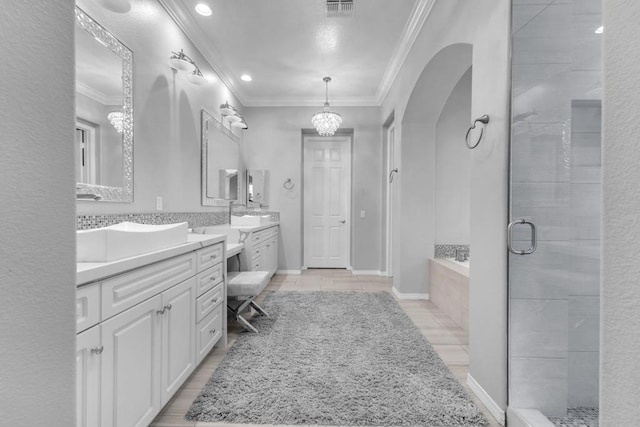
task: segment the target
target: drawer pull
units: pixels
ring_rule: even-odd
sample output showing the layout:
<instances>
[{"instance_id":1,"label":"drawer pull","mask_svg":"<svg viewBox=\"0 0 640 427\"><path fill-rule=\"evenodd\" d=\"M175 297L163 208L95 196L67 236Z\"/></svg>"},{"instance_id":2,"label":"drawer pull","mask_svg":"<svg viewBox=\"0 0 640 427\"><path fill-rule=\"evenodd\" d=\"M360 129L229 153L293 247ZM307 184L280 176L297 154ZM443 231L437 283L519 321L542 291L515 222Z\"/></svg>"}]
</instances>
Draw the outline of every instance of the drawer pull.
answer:
<instances>
[{"instance_id":1,"label":"drawer pull","mask_svg":"<svg viewBox=\"0 0 640 427\"><path fill-rule=\"evenodd\" d=\"M101 344L100 346L92 348L91 351L91 353L99 355L103 352L104 348Z\"/></svg>"},{"instance_id":2,"label":"drawer pull","mask_svg":"<svg viewBox=\"0 0 640 427\"><path fill-rule=\"evenodd\" d=\"M217 254L214 254L210 256L210 259L216 259L217 258Z\"/></svg>"},{"instance_id":3,"label":"drawer pull","mask_svg":"<svg viewBox=\"0 0 640 427\"><path fill-rule=\"evenodd\" d=\"M211 331L210 329L210 334L213 335L216 333L216 329L212 329Z\"/></svg>"},{"instance_id":4,"label":"drawer pull","mask_svg":"<svg viewBox=\"0 0 640 427\"><path fill-rule=\"evenodd\" d=\"M215 275L209 278L210 281L214 281L217 280L218 277Z\"/></svg>"},{"instance_id":5,"label":"drawer pull","mask_svg":"<svg viewBox=\"0 0 640 427\"><path fill-rule=\"evenodd\" d=\"M216 298L212 298L211 303L217 303L218 301L218 299Z\"/></svg>"}]
</instances>

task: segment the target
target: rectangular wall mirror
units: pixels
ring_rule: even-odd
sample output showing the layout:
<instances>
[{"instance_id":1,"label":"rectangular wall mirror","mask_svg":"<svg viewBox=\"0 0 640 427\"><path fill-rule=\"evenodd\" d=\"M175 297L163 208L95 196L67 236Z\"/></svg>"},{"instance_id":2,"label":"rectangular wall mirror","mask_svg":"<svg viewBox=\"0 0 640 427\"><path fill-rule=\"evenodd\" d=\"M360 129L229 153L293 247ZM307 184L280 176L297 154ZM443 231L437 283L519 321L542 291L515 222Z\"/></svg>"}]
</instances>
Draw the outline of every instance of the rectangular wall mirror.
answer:
<instances>
[{"instance_id":1,"label":"rectangular wall mirror","mask_svg":"<svg viewBox=\"0 0 640 427\"><path fill-rule=\"evenodd\" d=\"M79 198L93 200L125 202L133 202L133 53L113 35L79 8L76 7L75 46L76 70L76 113L75 152L76 192Z\"/></svg>"},{"instance_id":2,"label":"rectangular wall mirror","mask_svg":"<svg viewBox=\"0 0 640 427\"><path fill-rule=\"evenodd\" d=\"M264 207L269 205L268 191L269 185L269 174L268 170L257 170L253 169L246 171L246 179L247 187L246 191L247 199L247 207Z\"/></svg>"},{"instance_id":3,"label":"rectangular wall mirror","mask_svg":"<svg viewBox=\"0 0 640 427\"><path fill-rule=\"evenodd\" d=\"M229 201L238 202L242 177L240 171L240 155L239 138L208 112L203 109L201 117L202 127L202 206L215 206L226 205Z\"/></svg>"}]
</instances>

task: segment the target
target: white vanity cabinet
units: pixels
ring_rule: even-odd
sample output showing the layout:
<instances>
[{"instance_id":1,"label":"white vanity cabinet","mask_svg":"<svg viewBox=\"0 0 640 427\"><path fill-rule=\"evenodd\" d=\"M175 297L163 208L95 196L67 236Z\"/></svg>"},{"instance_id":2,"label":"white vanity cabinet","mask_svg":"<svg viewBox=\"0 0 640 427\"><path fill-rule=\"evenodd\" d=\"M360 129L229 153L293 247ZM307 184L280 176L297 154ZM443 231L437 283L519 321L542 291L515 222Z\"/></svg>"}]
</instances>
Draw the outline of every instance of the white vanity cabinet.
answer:
<instances>
[{"instance_id":1,"label":"white vanity cabinet","mask_svg":"<svg viewBox=\"0 0 640 427\"><path fill-rule=\"evenodd\" d=\"M226 335L221 308L225 292L225 276L220 268L224 255L224 243L220 242L194 251L157 262L79 288L77 294L77 354L77 425L111 427L148 426L215 344ZM204 354L201 347L200 330L205 321L211 323L213 313L217 313L215 335L211 333ZM214 307L206 307L206 312L199 318L203 305L198 303L205 295L217 301ZM207 291L200 295L203 283Z\"/></svg>"},{"instance_id":2,"label":"white vanity cabinet","mask_svg":"<svg viewBox=\"0 0 640 427\"><path fill-rule=\"evenodd\" d=\"M253 271L269 271L272 276L277 271L278 259L278 225L274 225L269 227L255 231L251 231L244 244L245 246L243 261L244 265L247 266L244 270Z\"/></svg>"}]
</instances>

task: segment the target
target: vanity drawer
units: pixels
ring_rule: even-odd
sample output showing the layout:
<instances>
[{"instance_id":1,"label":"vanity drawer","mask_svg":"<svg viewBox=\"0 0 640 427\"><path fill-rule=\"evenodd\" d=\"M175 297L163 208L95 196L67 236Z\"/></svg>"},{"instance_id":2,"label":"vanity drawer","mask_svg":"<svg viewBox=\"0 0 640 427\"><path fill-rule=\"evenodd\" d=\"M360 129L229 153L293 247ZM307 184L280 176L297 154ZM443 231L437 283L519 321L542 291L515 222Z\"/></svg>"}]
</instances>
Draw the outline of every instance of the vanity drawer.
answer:
<instances>
[{"instance_id":1,"label":"vanity drawer","mask_svg":"<svg viewBox=\"0 0 640 427\"><path fill-rule=\"evenodd\" d=\"M202 272L198 273L197 277L196 290L196 295L199 296L203 294L222 282L224 277L224 263L220 263Z\"/></svg>"},{"instance_id":2,"label":"vanity drawer","mask_svg":"<svg viewBox=\"0 0 640 427\"><path fill-rule=\"evenodd\" d=\"M107 280L102 283L102 321L127 309L195 275L196 271L196 253L190 253L144 267L135 270Z\"/></svg>"},{"instance_id":3,"label":"vanity drawer","mask_svg":"<svg viewBox=\"0 0 640 427\"><path fill-rule=\"evenodd\" d=\"M220 283L212 289L211 289L203 295L196 300L196 321L199 322L211 312L224 300L224 288L223 283Z\"/></svg>"},{"instance_id":4,"label":"vanity drawer","mask_svg":"<svg viewBox=\"0 0 640 427\"><path fill-rule=\"evenodd\" d=\"M100 284L96 283L79 288L76 293L76 332L78 333L87 329L95 325L100 322Z\"/></svg>"},{"instance_id":5,"label":"vanity drawer","mask_svg":"<svg viewBox=\"0 0 640 427\"><path fill-rule=\"evenodd\" d=\"M202 271L219 263L223 261L223 251L224 253L223 243L218 243L205 248L201 249L197 251L197 270L198 272Z\"/></svg>"},{"instance_id":6,"label":"vanity drawer","mask_svg":"<svg viewBox=\"0 0 640 427\"><path fill-rule=\"evenodd\" d=\"M220 303L207 317L197 324L196 350L196 365L198 365L205 357L222 336L222 319L223 307Z\"/></svg>"}]
</instances>

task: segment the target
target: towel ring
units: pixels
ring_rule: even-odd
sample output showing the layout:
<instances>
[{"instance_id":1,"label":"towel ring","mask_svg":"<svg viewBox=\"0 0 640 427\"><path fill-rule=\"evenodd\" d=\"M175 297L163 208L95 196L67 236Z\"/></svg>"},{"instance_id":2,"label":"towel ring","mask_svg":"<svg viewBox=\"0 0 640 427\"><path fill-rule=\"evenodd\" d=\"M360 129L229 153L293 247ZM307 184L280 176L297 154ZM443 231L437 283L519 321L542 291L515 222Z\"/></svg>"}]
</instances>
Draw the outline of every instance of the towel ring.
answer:
<instances>
[{"instance_id":1,"label":"towel ring","mask_svg":"<svg viewBox=\"0 0 640 427\"><path fill-rule=\"evenodd\" d=\"M471 145L469 142L469 135L472 130L476 128L476 123L480 122L486 125L489 121L489 117L488 115L484 115L480 117L476 119L475 119L472 125L468 130L465 137L465 141L469 149L473 149L476 148L482 139L484 130L484 127L481 128L480 134L475 144Z\"/></svg>"},{"instance_id":2,"label":"towel ring","mask_svg":"<svg viewBox=\"0 0 640 427\"><path fill-rule=\"evenodd\" d=\"M283 184L283 186L286 190L290 190L294 188L295 186L295 185L291 180L289 177Z\"/></svg>"}]
</instances>

